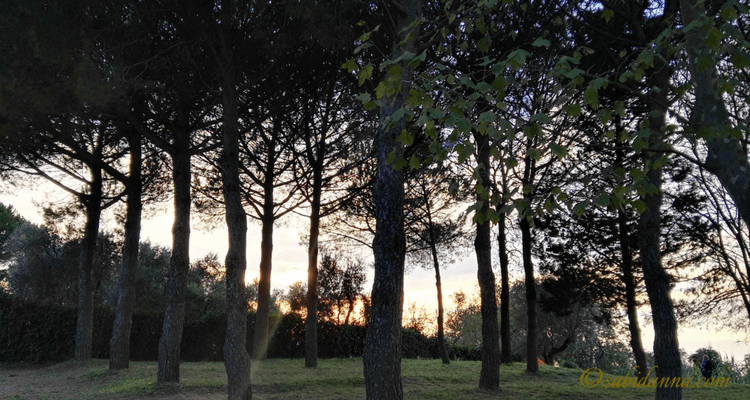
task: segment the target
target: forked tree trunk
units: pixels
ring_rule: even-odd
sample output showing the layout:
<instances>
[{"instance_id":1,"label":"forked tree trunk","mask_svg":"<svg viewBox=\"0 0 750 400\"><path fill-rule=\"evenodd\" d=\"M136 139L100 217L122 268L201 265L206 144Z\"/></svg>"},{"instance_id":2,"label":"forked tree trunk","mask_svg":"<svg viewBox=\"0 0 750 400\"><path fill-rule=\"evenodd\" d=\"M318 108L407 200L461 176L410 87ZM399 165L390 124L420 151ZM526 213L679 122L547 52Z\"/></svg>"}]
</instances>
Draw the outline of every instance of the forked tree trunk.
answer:
<instances>
[{"instance_id":1,"label":"forked tree trunk","mask_svg":"<svg viewBox=\"0 0 750 400\"><path fill-rule=\"evenodd\" d=\"M482 206L478 211L480 218L486 219L476 225L477 232L474 244L478 268L477 274L479 283L480 291L482 323L482 365L480 373L479 385L480 389L493 390L499 388L499 375L500 353L497 314L497 302L495 280L491 259L491 221L486 217L489 210L489 193L477 193L477 201L482 202ZM474 136L477 150L477 161L481 186L488 191L491 186L489 175L490 153L488 136L475 132Z\"/></svg>"},{"instance_id":2,"label":"forked tree trunk","mask_svg":"<svg viewBox=\"0 0 750 400\"><path fill-rule=\"evenodd\" d=\"M84 236L79 256L78 273L78 302L75 344L75 360L80 361L88 361L92 358L93 328L93 297L92 272L101 215L102 187L102 171L95 167L91 167L90 193L84 199L86 210L86 222Z\"/></svg>"},{"instance_id":3,"label":"forked tree trunk","mask_svg":"<svg viewBox=\"0 0 750 400\"><path fill-rule=\"evenodd\" d=\"M188 133L175 133L174 138L174 144L172 156L173 167L174 213L174 220L172 230L172 249L167 286L167 306L162 328L162 335L159 342L157 374L157 382L161 383L170 382L180 382L180 353L181 341L184 325L188 276L190 265L189 256L190 224L191 186L190 146Z\"/></svg>"},{"instance_id":4,"label":"forked tree trunk","mask_svg":"<svg viewBox=\"0 0 750 400\"><path fill-rule=\"evenodd\" d=\"M130 164L127 185L125 236L122 252L122 261L118 285L118 294L117 307L110 344L110 351L109 370L121 370L129 367L130 339L133 309L135 305L135 294L137 281L139 244L141 224L142 196L141 172L142 168L141 152L141 136L137 133L131 133L128 138L130 149Z\"/></svg>"}]
</instances>

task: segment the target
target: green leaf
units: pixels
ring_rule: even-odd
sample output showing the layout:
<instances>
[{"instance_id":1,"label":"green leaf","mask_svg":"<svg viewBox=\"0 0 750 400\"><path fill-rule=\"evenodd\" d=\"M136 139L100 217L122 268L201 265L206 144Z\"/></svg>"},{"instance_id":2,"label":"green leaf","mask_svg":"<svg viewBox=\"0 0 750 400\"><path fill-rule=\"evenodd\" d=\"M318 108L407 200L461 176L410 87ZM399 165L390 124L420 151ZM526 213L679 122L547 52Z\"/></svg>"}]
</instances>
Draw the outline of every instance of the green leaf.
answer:
<instances>
[{"instance_id":1,"label":"green leaf","mask_svg":"<svg viewBox=\"0 0 750 400\"><path fill-rule=\"evenodd\" d=\"M532 46L537 47L543 47L547 48L550 47L551 43L549 40L541 38L537 38L532 44Z\"/></svg>"},{"instance_id":2,"label":"green leaf","mask_svg":"<svg viewBox=\"0 0 750 400\"><path fill-rule=\"evenodd\" d=\"M359 84L360 86L372 76L373 66L371 65L367 65L360 70L358 75L359 79Z\"/></svg>"},{"instance_id":3,"label":"green leaf","mask_svg":"<svg viewBox=\"0 0 750 400\"><path fill-rule=\"evenodd\" d=\"M530 122L534 122L545 123L549 122L550 120L549 116L545 113L539 113L535 114L531 117Z\"/></svg>"},{"instance_id":4,"label":"green leaf","mask_svg":"<svg viewBox=\"0 0 750 400\"><path fill-rule=\"evenodd\" d=\"M639 168L634 168L629 171L630 176L633 181L637 181L641 179L645 176L645 172L643 171Z\"/></svg>"},{"instance_id":5,"label":"green leaf","mask_svg":"<svg viewBox=\"0 0 750 400\"><path fill-rule=\"evenodd\" d=\"M631 203L633 207L637 213L641 214L647 210L648 208L646 204L643 200L639 199Z\"/></svg>"},{"instance_id":6,"label":"green leaf","mask_svg":"<svg viewBox=\"0 0 750 400\"><path fill-rule=\"evenodd\" d=\"M497 114L493 113L495 112L486 111L479 116L479 121L483 122L487 122L489 123L494 122L497 118Z\"/></svg>"},{"instance_id":7,"label":"green leaf","mask_svg":"<svg viewBox=\"0 0 750 400\"><path fill-rule=\"evenodd\" d=\"M377 86L375 89L376 98L379 99L386 95L387 89L386 85L382 80Z\"/></svg>"},{"instance_id":8,"label":"green leaf","mask_svg":"<svg viewBox=\"0 0 750 400\"><path fill-rule=\"evenodd\" d=\"M570 79L574 79L585 72L581 69L577 68L574 68L564 73L564 76Z\"/></svg>"},{"instance_id":9,"label":"green leaf","mask_svg":"<svg viewBox=\"0 0 750 400\"><path fill-rule=\"evenodd\" d=\"M723 9L721 11L720 15L722 19L727 20L735 20L738 16L736 11L732 5L731 6L731 2L730 2L726 4L725 4Z\"/></svg>"},{"instance_id":10,"label":"green leaf","mask_svg":"<svg viewBox=\"0 0 750 400\"><path fill-rule=\"evenodd\" d=\"M415 170L419 169L421 165L421 158L415 155L410 158L409 165L411 169L411 170Z\"/></svg>"},{"instance_id":11,"label":"green leaf","mask_svg":"<svg viewBox=\"0 0 750 400\"><path fill-rule=\"evenodd\" d=\"M508 59L508 63L512 68L517 69L522 68L525 64L527 58L530 54L529 52L522 49L517 49L509 54Z\"/></svg>"},{"instance_id":12,"label":"green leaf","mask_svg":"<svg viewBox=\"0 0 750 400\"><path fill-rule=\"evenodd\" d=\"M591 87L595 89L606 88L608 84L608 80L607 79L602 77L599 77L595 79L590 83L590 87Z\"/></svg>"},{"instance_id":13,"label":"green leaf","mask_svg":"<svg viewBox=\"0 0 750 400\"><path fill-rule=\"evenodd\" d=\"M558 157L559 161L560 160L564 159L567 155L567 147L559 145L555 143L550 143L550 148L553 154Z\"/></svg>"},{"instance_id":14,"label":"green leaf","mask_svg":"<svg viewBox=\"0 0 750 400\"><path fill-rule=\"evenodd\" d=\"M715 51L719 49L722 37L721 32L717 28L713 27L709 31L706 39L703 44L703 46L707 47Z\"/></svg>"},{"instance_id":15,"label":"green leaf","mask_svg":"<svg viewBox=\"0 0 750 400\"><path fill-rule=\"evenodd\" d=\"M393 122L397 122L401 120L407 112L407 110L403 108L398 109L392 113L391 117L391 121Z\"/></svg>"},{"instance_id":16,"label":"green leaf","mask_svg":"<svg viewBox=\"0 0 750 400\"><path fill-rule=\"evenodd\" d=\"M602 16L604 18L606 22L609 22L612 17L614 16L614 11L610 9L607 9L603 11Z\"/></svg>"},{"instance_id":17,"label":"green leaf","mask_svg":"<svg viewBox=\"0 0 750 400\"><path fill-rule=\"evenodd\" d=\"M406 160L402 157L399 157L396 161L394 165L394 169L398 171L402 170L407 164Z\"/></svg>"},{"instance_id":18,"label":"green leaf","mask_svg":"<svg viewBox=\"0 0 750 400\"><path fill-rule=\"evenodd\" d=\"M620 101L616 101L614 107L614 112L621 117L624 117L626 112L625 109L624 102Z\"/></svg>"},{"instance_id":19,"label":"green leaf","mask_svg":"<svg viewBox=\"0 0 750 400\"><path fill-rule=\"evenodd\" d=\"M409 133L406 129L403 129L398 139L402 143L407 146L409 146L413 144L414 140L414 135Z\"/></svg>"},{"instance_id":20,"label":"green leaf","mask_svg":"<svg viewBox=\"0 0 750 400\"><path fill-rule=\"evenodd\" d=\"M580 216L584 213L587 206L587 203L585 202L580 202L574 206L572 212L578 216Z\"/></svg>"},{"instance_id":21,"label":"green leaf","mask_svg":"<svg viewBox=\"0 0 750 400\"><path fill-rule=\"evenodd\" d=\"M371 97L369 93L360 93L360 94L356 96L356 99L361 102L364 103L370 101L371 101Z\"/></svg>"},{"instance_id":22,"label":"green leaf","mask_svg":"<svg viewBox=\"0 0 750 400\"><path fill-rule=\"evenodd\" d=\"M569 116L574 117L578 117L581 113L581 106L577 104L568 104L563 107L563 109Z\"/></svg>"},{"instance_id":23,"label":"green leaf","mask_svg":"<svg viewBox=\"0 0 750 400\"><path fill-rule=\"evenodd\" d=\"M351 59L346 62L347 63L342 64L341 68L345 69L350 73L358 69L360 67L359 66L355 60L356 59Z\"/></svg>"},{"instance_id":24,"label":"green leaf","mask_svg":"<svg viewBox=\"0 0 750 400\"><path fill-rule=\"evenodd\" d=\"M436 109L432 109L428 111L428 114L431 118L436 119L441 119L445 117L446 116L446 112Z\"/></svg>"},{"instance_id":25,"label":"green leaf","mask_svg":"<svg viewBox=\"0 0 750 400\"><path fill-rule=\"evenodd\" d=\"M590 87L584 90L584 97L586 101L587 105L588 104L593 108L597 108L599 104L598 95L598 90Z\"/></svg>"},{"instance_id":26,"label":"green leaf","mask_svg":"<svg viewBox=\"0 0 750 400\"><path fill-rule=\"evenodd\" d=\"M603 194L599 196L594 200L594 204L601 207L605 207L609 206L612 200L611 196L607 194Z\"/></svg>"}]
</instances>

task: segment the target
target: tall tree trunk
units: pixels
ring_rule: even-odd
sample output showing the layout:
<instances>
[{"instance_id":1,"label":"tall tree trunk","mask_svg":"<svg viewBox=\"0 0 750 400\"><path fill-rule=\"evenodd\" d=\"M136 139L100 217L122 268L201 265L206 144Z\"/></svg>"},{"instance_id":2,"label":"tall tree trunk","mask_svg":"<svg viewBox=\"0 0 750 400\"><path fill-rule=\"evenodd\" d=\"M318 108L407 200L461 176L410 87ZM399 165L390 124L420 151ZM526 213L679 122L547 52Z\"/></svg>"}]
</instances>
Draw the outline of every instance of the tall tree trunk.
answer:
<instances>
[{"instance_id":1,"label":"tall tree trunk","mask_svg":"<svg viewBox=\"0 0 750 400\"><path fill-rule=\"evenodd\" d=\"M664 146L664 132L667 128L665 119L666 115L665 106L668 100L665 89L652 91L649 96L652 109L648 120L651 133L648 138L649 151L644 152L643 157L647 180L654 187L642 197L647 207L639 219L639 246L645 282L651 306L655 333L654 349L656 372L657 378L667 378L682 377L682 368L677 333L677 323L672 300L670 296L671 288L671 276L663 269L660 245L660 227L662 196L662 171L660 158L664 155L660 151ZM681 387L660 387L656 391L656 400L681 399ZM669 76L665 66L661 65L652 76L652 86L659 88L667 88Z\"/></svg>"},{"instance_id":2,"label":"tall tree trunk","mask_svg":"<svg viewBox=\"0 0 750 400\"><path fill-rule=\"evenodd\" d=\"M670 66L665 62L670 56L667 51L668 46L660 46L660 52L654 59L654 66L648 71L647 80L648 90L646 101L650 110L647 121L650 132L647 138L649 148L642 153L646 179L651 186L642 197L646 207L639 220L639 247L643 272L652 312L655 333L654 350L656 373L657 378L666 379L681 378L682 367L677 336L677 323L671 296L671 276L663 269L660 242L660 227L662 196L662 168L665 146L666 116L670 102L669 93L671 74ZM656 399L681 399L681 388L670 385L660 385L656 391ZM660 25L665 29L670 29L676 17L676 4L668 2ZM631 27L635 31L641 46L650 46L642 24L634 23Z\"/></svg>"},{"instance_id":3,"label":"tall tree trunk","mask_svg":"<svg viewBox=\"0 0 750 400\"><path fill-rule=\"evenodd\" d=\"M500 328L501 350L501 363L512 363L510 329L510 298L509 275L509 263L507 251L506 226L506 218L505 214L501 214L498 224L498 245L499 259L501 270L501 323Z\"/></svg>"},{"instance_id":4,"label":"tall tree trunk","mask_svg":"<svg viewBox=\"0 0 750 400\"><path fill-rule=\"evenodd\" d=\"M477 232L474 244L478 268L477 274L479 283L480 291L482 323L482 365L480 373L479 388L489 390L493 390L499 388L499 375L500 353L497 314L497 304L495 275L492 269L491 254L491 221L486 217L490 208L489 190L491 186L489 175L490 157L489 140L488 136L475 132L474 137L477 150L477 162L481 187L485 188L486 192L477 194L477 201L482 202L482 206L478 212L483 222L477 223L476 228Z\"/></svg>"},{"instance_id":5,"label":"tall tree trunk","mask_svg":"<svg viewBox=\"0 0 750 400\"><path fill-rule=\"evenodd\" d=\"M190 265L189 255L191 191L190 138L188 132L176 132L174 136L174 145L172 154L173 170L172 174L174 195L174 218L172 230L172 249L167 286L167 306L163 323L162 334L159 343L157 373L157 382L180 382L180 353L181 341L185 319L185 312L188 276Z\"/></svg>"},{"instance_id":6,"label":"tall tree trunk","mask_svg":"<svg viewBox=\"0 0 750 400\"><path fill-rule=\"evenodd\" d=\"M220 35L220 71L222 76L223 140L222 154L220 162L228 235L228 249L225 262L227 293L227 331L223 348L225 368L228 374L228 400L248 400L252 398L250 382L250 357L247 351L247 303L245 287L247 222L241 195L241 183L239 175L239 133L238 96L233 71L233 51L226 32L229 28L232 17L232 7L229 0L224 0L222 4L222 25Z\"/></svg>"},{"instance_id":7,"label":"tall tree trunk","mask_svg":"<svg viewBox=\"0 0 750 400\"><path fill-rule=\"evenodd\" d=\"M318 298L317 289L319 244L318 246L319 233L322 184L322 172L316 164L313 173L313 191L311 209L308 251L308 280L306 301L307 307L307 312L305 336L305 366L309 368L317 367L318 348L317 343L317 314Z\"/></svg>"},{"instance_id":8,"label":"tall tree trunk","mask_svg":"<svg viewBox=\"0 0 750 400\"><path fill-rule=\"evenodd\" d=\"M442 287L440 269L438 262L437 253L433 242L432 246L433 258L433 262L435 270L436 283L438 306L438 314L437 318L438 330L437 334L438 344L438 348L443 364L450 364L450 360L448 354L445 341L444 326L444 311Z\"/></svg>"},{"instance_id":9,"label":"tall tree trunk","mask_svg":"<svg viewBox=\"0 0 750 400\"><path fill-rule=\"evenodd\" d=\"M527 346L526 350L527 366L526 372L530 373L534 373L538 372L537 338L537 306L536 283L534 273L534 268L531 255L531 249L532 243L530 222L528 216L522 215L520 218L519 224L522 236L522 256L525 275L525 282L527 309Z\"/></svg>"},{"instance_id":10,"label":"tall tree trunk","mask_svg":"<svg viewBox=\"0 0 750 400\"><path fill-rule=\"evenodd\" d=\"M648 208L640 217L639 226L639 245L645 281L651 306L655 332L654 352L657 377L662 378L681 377L681 362L677 337L677 324L674 314L672 300L670 296L671 277L662 267L660 245L661 190L662 174L661 168L655 168L647 161L647 165L650 170L646 175L650 183L656 187L657 192L645 195L643 200ZM681 387L658 387L656 393L656 399L681 399ZM651 159L656 158L647 156L647 160Z\"/></svg>"},{"instance_id":11,"label":"tall tree trunk","mask_svg":"<svg viewBox=\"0 0 750 400\"><path fill-rule=\"evenodd\" d=\"M263 214L261 218L262 224L261 255L258 294L258 307L256 315L253 345L253 358L261 360L266 358L269 339L269 318L271 302L271 279L273 254L274 204L274 172L276 160L275 144L277 140L277 130L275 126L271 144L268 145L267 161L263 189L264 193Z\"/></svg>"},{"instance_id":12,"label":"tall tree trunk","mask_svg":"<svg viewBox=\"0 0 750 400\"><path fill-rule=\"evenodd\" d=\"M445 342L444 327L444 312L442 288L440 269L436 245L432 225L432 218L428 209L428 216L430 227L430 236L431 240L430 244L435 272L437 294L438 308L437 322L438 328L437 334L438 344L438 348L443 364L450 364L450 360L448 354Z\"/></svg>"},{"instance_id":13,"label":"tall tree trunk","mask_svg":"<svg viewBox=\"0 0 750 400\"><path fill-rule=\"evenodd\" d=\"M135 304L135 294L138 271L138 260L141 224L142 192L141 174L142 168L141 151L141 135L135 132L131 132L128 137L130 152L130 162L127 186L125 237L122 253L122 261L118 285L118 296L117 307L110 344L110 351L109 370L116 370L124 369L129 367L130 334L132 323L132 315Z\"/></svg>"},{"instance_id":14,"label":"tall tree trunk","mask_svg":"<svg viewBox=\"0 0 750 400\"><path fill-rule=\"evenodd\" d=\"M78 275L78 305L75 344L75 360L80 361L88 361L92 357L93 327L93 297L92 274L94 257L98 236L101 213L102 189L102 173L100 169L95 167L91 167L90 194L83 199L86 209L86 222L83 240L79 256Z\"/></svg>"},{"instance_id":15,"label":"tall tree trunk","mask_svg":"<svg viewBox=\"0 0 750 400\"><path fill-rule=\"evenodd\" d=\"M717 177L734 202L745 224L750 226L750 162L741 140L735 134L742 134L732 125L723 97L722 85L715 67L719 65L717 52L704 44L710 29L714 27L712 20L708 18L703 0L680 0L681 15L684 27L695 23L699 25L685 33L686 39L686 49L690 65L695 98L691 119L691 127L694 132L702 131L698 136L706 138L708 152L705 162L705 168ZM709 67L700 67L706 60Z\"/></svg>"},{"instance_id":16,"label":"tall tree trunk","mask_svg":"<svg viewBox=\"0 0 750 400\"><path fill-rule=\"evenodd\" d=\"M258 293L258 310L257 308L253 345L253 358L260 360L267 358L267 349L269 338L269 317L271 297L271 279L273 244L273 202L266 200L262 222L261 256L260 267L260 275Z\"/></svg>"},{"instance_id":17,"label":"tall tree trunk","mask_svg":"<svg viewBox=\"0 0 750 400\"><path fill-rule=\"evenodd\" d=\"M377 169L373 196L376 208L376 231L373 243L373 250L375 262L375 273L372 292L372 305L363 358L367 399L403 399L403 392L401 378L401 350L405 245L405 235L403 223L404 179L401 171L396 171L392 163L387 163L388 155L396 148L397 158L402 155L401 146L397 138L401 128L386 129L380 128L376 133L376 147ZM404 98L400 95L390 106L384 105L381 109L382 120L403 104Z\"/></svg>"},{"instance_id":18,"label":"tall tree trunk","mask_svg":"<svg viewBox=\"0 0 750 400\"><path fill-rule=\"evenodd\" d=\"M380 113L381 124L375 133L376 163L376 174L373 191L373 199L376 211L376 231L373 243L374 267L374 278L371 296L371 308L363 358L366 393L367 400L403 399L403 390L401 376L402 326L404 266L406 243L403 221L404 189L404 179L402 171L397 171L392 163L388 162L389 156L393 151L396 159L403 157L403 150L398 138L404 128L403 120L391 126L386 126L384 121L405 104L409 93L409 83L414 70L407 63L401 62L402 71L401 90L390 97L384 98ZM394 59L408 51L415 52L414 40L409 40L403 45L398 44L409 35L419 36L417 28L408 29L411 23L417 21L422 15L422 0L404 0L398 3L400 10L391 12L394 38L391 55Z\"/></svg>"},{"instance_id":19,"label":"tall tree trunk","mask_svg":"<svg viewBox=\"0 0 750 400\"><path fill-rule=\"evenodd\" d=\"M442 286L437 248L437 239L435 233L431 210L431 205L428 193L424 185L424 181L422 181L422 191L426 209L430 247L435 272L437 293L438 309L437 323L438 327L437 335L438 343L438 348L443 364L450 364L450 360L448 354L445 342L444 327L444 312Z\"/></svg>"},{"instance_id":20,"label":"tall tree trunk","mask_svg":"<svg viewBox=\"0 0 750 400\"><path fill-rule=\"evenodd\" d=\"M630 342L638 370L639 379L644 378L648 375L648 367L646 357L641 338L641 334L637 311L638 313L636 298L636 286L633 273L633 267L632 252L630 245L629 231L626 216L624 210L618 210L619 237L621 250L622 264L623 280L625 284L625 290L626 304L630 335Z\"/></svg>"}]
</instances>

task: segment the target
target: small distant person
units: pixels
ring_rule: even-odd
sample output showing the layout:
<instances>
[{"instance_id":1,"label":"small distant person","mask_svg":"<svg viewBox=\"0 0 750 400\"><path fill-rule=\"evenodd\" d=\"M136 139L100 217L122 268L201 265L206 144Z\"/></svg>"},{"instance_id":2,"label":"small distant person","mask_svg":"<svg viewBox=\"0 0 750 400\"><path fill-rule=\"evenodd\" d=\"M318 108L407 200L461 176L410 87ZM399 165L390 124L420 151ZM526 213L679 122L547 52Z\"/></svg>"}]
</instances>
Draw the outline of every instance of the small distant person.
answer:
<instances>
[{"instance_id":1,"label":"small distant person","mask_svg":"<svg viewBox=\"0 0 750 400\"><path fill-rule=\"evenodd\" d=\"M702 374L706 379L707 380L711 378L714 366L712 362L709 358L708 355L704 355L703 358L700 369Z\"/></svg>"}]
</instances>

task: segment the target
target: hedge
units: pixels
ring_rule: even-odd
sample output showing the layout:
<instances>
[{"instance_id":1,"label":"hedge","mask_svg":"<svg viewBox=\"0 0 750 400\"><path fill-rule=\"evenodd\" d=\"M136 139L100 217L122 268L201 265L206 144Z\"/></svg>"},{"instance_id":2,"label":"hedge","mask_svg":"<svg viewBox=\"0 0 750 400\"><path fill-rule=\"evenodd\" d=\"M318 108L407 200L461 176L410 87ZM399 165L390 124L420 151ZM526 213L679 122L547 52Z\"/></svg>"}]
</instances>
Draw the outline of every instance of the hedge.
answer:
<instances>
[{"instance_id":1,"label":"hedge","mask_svg":"<svg viewBox=\"0 0 750 400\"><path fill-rule=\"evenodd\" d=\"M74 358L74 341L76 326L76 309L49 304L43 305L28 303L4 294L0 293L0 362L22 362L33 363L62 361ZM223 361L222 349L226 330L226 316L222 314L206 314L199 319L186 322L183 333L181 349L182 361ZM338 325L322 320L318 325L318 349L320 358L362 357L367 330L366 326L350 325ZM305 320L297 314L287 314L282 316L273 316L270 325L274 331L269 344L268 353L269 358L304 358ZM134 361L156 361L164 314L135 314L133 316L130 359ZM108 358L110 340L115 311L98 306L94 313L93 358ZM439 358L436 339L426 337L417 331L405 329L402 336L402 357L407 358ZM451 359L481 360L481 350L474 348L448 346ZM247 340L248 352L252 349L255 314L250 312L247 319Z\"/></svg>"}]
</instances>

